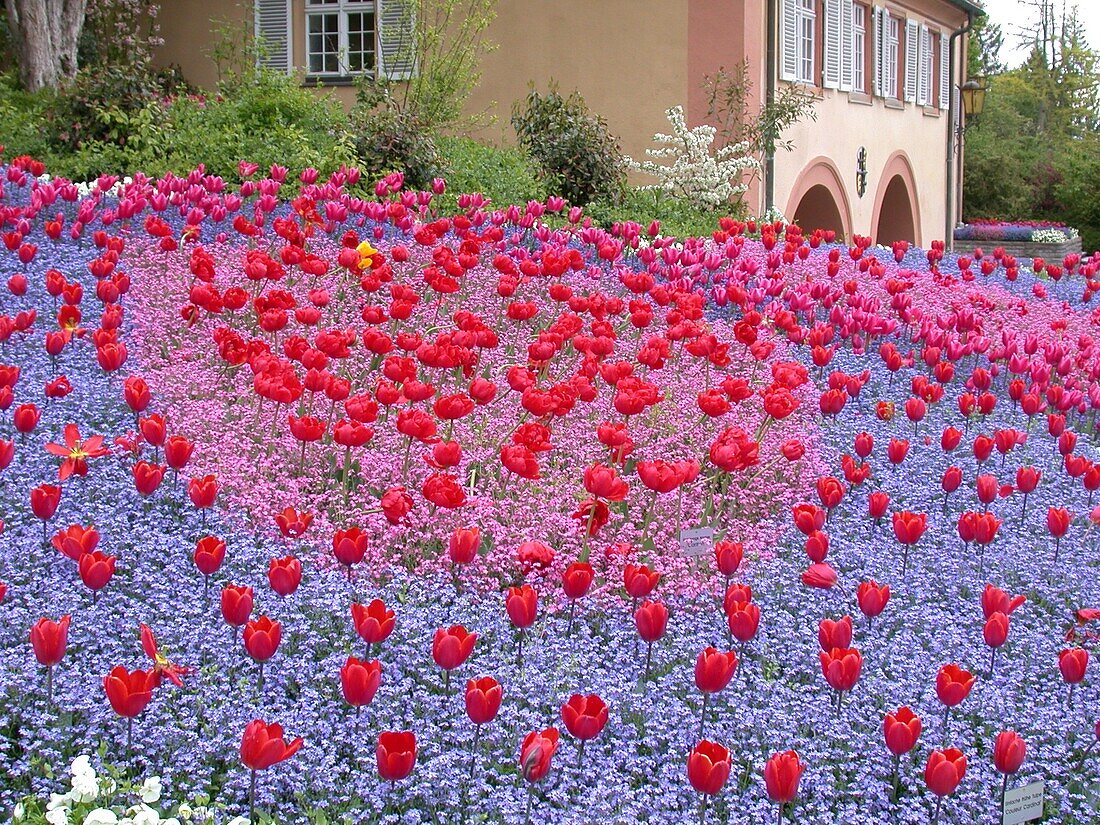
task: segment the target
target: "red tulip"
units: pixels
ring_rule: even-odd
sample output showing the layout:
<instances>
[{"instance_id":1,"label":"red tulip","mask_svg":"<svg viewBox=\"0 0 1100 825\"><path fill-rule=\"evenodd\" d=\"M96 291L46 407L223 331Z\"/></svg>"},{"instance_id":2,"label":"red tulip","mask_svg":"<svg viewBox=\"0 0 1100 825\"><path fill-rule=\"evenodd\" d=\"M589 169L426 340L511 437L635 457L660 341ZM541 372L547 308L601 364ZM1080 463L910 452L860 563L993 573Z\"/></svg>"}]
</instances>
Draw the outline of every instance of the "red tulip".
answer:
<instances>
[{"instance_id":1,"label":"red tulip","mask_svg":"<svg viewBox=\"0 0 1100 825\"><path fill-rule=\"evenodd\" d=\"M188 495L193 505L198 509L204 509L211 508L214 504L219 488L216 476L212 475L207 475L200 477L192 478L188 483Z\"/></svg>"},{"instance_id":2,"label":"red tulip","mask_svg":"<svg viewBox=\"0 0 1100 825\"><path fill-rule=\"evenodd\" d=\"M348 529L335 531L332 541L333 552L337 562L346 567L350 577L350 567L362 561L368 549L368 534L356 526Z\"/></svg>"},{"instance_id":3,"label":"red tulip","mask_svg":"<svg viewBox=\"0 0 1100 825\"><path fill-rule=\"evenodd\" d=\"M828 589L834 586L837 581L837 576L836 572L830 565L823 563L815 563L802 573L801 580L804 585L818 589Z\"/></svg>"},{"instance_id":4,"label":"red tulip","mask_svg":"<svg viewBox=\"0 0 1100 825\"><path fill-rule=\"evenodd\" d=\"M704 796L704 817L705 815L706 796L715 796L720 793L728 779L731 769L730 751L721 745L707 740L702 740L693 747L687 758L687 774L692 787Z\"/></svg>"},{"instance_id":5,"label":"red tulip","mask_svg":"<svg viewBox=\"0 0 1100 825\"><path fill-rule=\"evenodd\" d=\"M524 778L529 782L536 782L542 779L549 771L552 758L559 744L559 731L555 728L549 728L539 732L531 732L526 735L521 745L519 762Z\"/></svg>"},{"instance_id":6,"label":"red tulip","mask_svg":"<svg viewBox=\"0 0 1100 825\"><path fill-rule=\"evenodd\" d=\"M869 622L883 611L890 598L890 585L879 585L874 579L860 583L857 593L857 600L860 611L868 618Z\"/></svg>"},{"instance_id":7,"label":"red tulip","mask_svg":"<svg viewBox=\"0 0 1100 825\"><path fill-rule=\"evenodd\" d=\"M643 599L647 597L657 585L660 579L660 573L644 565L627 564L624 568L624 587L633 600Z\"/></svg>"},{"instance_id":8,"label":"red tulip","mask_svg":"<svg viewBox=\"0 0 1100 825\"><path fill-rule=\"evenodd\" d=\"M994 763L997 770L1006 776L1018 772L1024 760L1026 753L1026 743L1015 731L1004 731L999 733L995 742L994 753Z\"/></svg>"},{"instance_id":9,"label":"red tulip","mask_svg":"<svg viewBox=\"0 0 1100 825\"><path fill-rule=\"evenodd\" d=\"M370 704L380 684L382 668L379 660L363 661L353 656L349 656L340 673L342 691L346 702L356 708L357 713L362 706Z\"/></svg>"},{"instance_id":10,"label":"red tulip","mask_svg":"<svg viewBox=\"0 0 1100 825\"><path fill-rule=\"evenodd\" d=\"M1010 623L1007 615L996 611L987 620L983 629L983 639L986 645L992 648L990 670L990 677L992 677L995 665L997 650L1005 644L1009 630Z\"/></svg>"},{"instance_id":11,"label":"red tulip","mask_svg":"<svg viewBox=\"0 0 1100 825\"><path fill-rule=\"evenodd\" d=\"M752 640L757 633L760 617L760 609L755 603L744 601L730 603L727 607L728 628L733 637L737 638L740 642L745 643Z\"/></svg>"},{"instance_id":12,"label":"red tulip","mask_svg":"<svg viewBox=\"0 0 1100 825\"><path fill-rule=\"evenodd\" d=\"M253 608L253 589L248 586L238 586L230 584L224 587L221 594L221 608L223 617L227 624L235 628L246 624Z\"/></svg>"},{"instance_id":13,"label":"red tulip","mask_svg":"<svg viewBox=\"0 0 1100 825\"><path fill-rule=\"evenodd\" d=\"M725 576L727 580L736 573L743 560L743 547L742 543L723 540L716 543L714 547L716 564L720 573Z\"/></svg>"},{"instance_id":14,"label":"red tulip","mask_svg":"<svg viewBox=\"0 0 1100 825\"><path fill-rule=\"evenodd\" d=\"M824 678L829 685L840 694L853 689L859 678L861 671L863 659L859 649L849 649L833 648L829 652L819 652L819 658ZM838 695L838 704L841 699Z\"/></svg>"},{"instance_id":15,"label":"red tulip","mask_svg":"<svg viewBox=\"0 0 1100 825\"><path fill-rule=\"evenodd\" d=\"M572 600L583 598L587 593L594 579L594 570L590 564L583 562L574 562L567 567L562 576L562 583L566 597Z\"/></svg>"},{"instance_id":16,"label":"red tulip","mask_svg":"<svg viewBox=\"0 0 1100 825\"><path fill-rule=\"evenodd\" d=\"M563 721L570 734L581 741L581 749L584 742L598 737L607 723L608 719L608 707L598 695L592 694L586 696L579 694L575 694L560 708Z\"/></svg>"},{"instance_id":17,"label":"red tulip","mask_svg":"<svg viewBox=\"0 0 1100 825\"><path fill-rule=\"evenodd\" d=\"M793 800L797 794L800 778L804 770L804 766L795 751L791 750L774 754L767 762L764 769L764 776L767 794L770 799L779 804L779 816L781 821L783 808L786 804Z\"/></svg>"},{"instance_id":18,"label":"red tulip","mask_svg":"<svg viewBox=\"0 0 1100 825\"><path fill-rule=\"evenodd\" d=\"M276 524L285 538L299 538L307 531L313 520L313 513L295 511L293 508L288 507L274 516Z\"/></svg>"},{"instance_id":19,"label":"red tulip","mask_svg":"<svg viewBox=\"0 0 1100 825\"><path fill-rule=\"evenodd\" d=\"M1072 705L1074 687L1084 679L1089 660L1089 652L1083 648L1072 648L1062 650L1059 654L1059 669L1064 680L1070 686L1069 701Z\"/></svg>"},{"instance_id":20,"label":"red tulip","mask_svg":"<svg viewBox=\"0 0 1100 825\"><path fill-rule=\"evenodd\" d=\"M713 647L707 647L698 655L695 666L695 680L697 688L705 694L721 692L731 681L738 663L737 655L733 651L721 652Z\"/></svg>"},{"instance_id":21,"label":"red tulip","mask_svg":"<svg viewBox=\"0 0 1100 825\"><path fill-rule=\"evenodd\" d=\"M644 600L635 613L635 622L639 635L647 644L646 663L644 681L648 683L653 643L662 638L665 633L669 612L667 607L662 602Z\"/></svg>"},{"instance_id":22,"label":"red tulip","mask_svg":"<svg viewBox=\"0 0 1100 825\"><path fill-rule=\"evenodd\" d=\"M819 622L818 640L822 651L828 651L834 648L846 648L850 647L853 632L851 616L844 616L840 621L834 621L826 618Z\"/></svg>"},{"instance_id":23,"label":"red tulip","mask_svg":"<svg viewBox=\"0 0 1100 825\"><path fill-rule=\"evenodd\" d=\"M33 626L30 633L30 639L34 653L40 664L49 668L59 663L64 656L67 646L67 636L71 621L70 615L66 614L59 621L55 622L47 618L40 618Z\"/></svg>"},{"instance_id":24,"label":"red tulip","mask_svg":"<svg viewBox=\"0 0 1100 825\"><path fill-rule=\"evenodd\" d=\"M300 584L302 576L302 567L300 561L291 555L280 559L271 559L269 563L268 578L271 589L281 596L285 597L295 592Z\"/></svg>"},{"instance_id":25,"label":"red tulip","mask_svg":"<svg viewBox=\"0 0 1100 825\"><path fill-rule=\"evenodd\" d=\"M61 489L58 485L43 484L32 489L30 493L30 503L33 514L43 521L43 534L45 539L45 522L52 518L58 507L61 495Z\"/></svg>"},{"instance_id":26,"label":"red tulip","mask_svg":"<svg viewBox=\"0 0 1100 825\"><path fill-rule=\"evenodd\" d=\"M249 723L243 732L240 750L241 761L251 772L251 778L249 798L249 821L255 820L254 813L256 778L256 771L265 770L280 762L287 760L299 751L304 741L299 737L288 743L285 741L283 728L277 723L267 724L258 719Z\"/></svg>"},{"instance_id":27,"label":"red tulip","mask_svg":"<svg viewBox=\"0 0 1100 825\"><path fill-rule=\"evenodd\" d=\"M123 388L125 402L134 413L143 413L151 401L151 393L147 382L139 376L131 375L124 381Z\"/></svg>"},{"instance_id":28,"label":"red tulip","mask_svg":"<svg viewBox=\"0 0 1100 825\"><path fill-rule=\"evenodd\" d=\"M158 678L155 669L147 671L137 669L130 671L120 665L113 668L104 680L105 693L114 711L121 717L132 719L140 714L151 700L152 690L158 685Z\"/></svg>"},{"instance_id":29,"label":"red tulip","mask_svg":"<svg viewBox=\"0 0 1100 825\"><path fill-rule=\"evenodd\" d=\"M1061 538L1067 534L1070 525L1071 515L1067 509L1058 507L1049 507L1047 515L1047 526L1051 536L1055 538L1056 544L1056 550L1054 560L1057 564Z\"/></svg>"},{"instance_id":30,"label":"red tulip","mask_svg":"<svg viewBox=\"0 0 1100 825\"><path fill-rule=\"evenodd\" d=\"M388 610L382 600L376 598L368 605L353 603L351 607L352 618L356 631L362 640L367 643L368 647L375 644L380 644L392 633L395 623L395 611Z\"/></svg>"},{"instance_id":31,"label":"red tulip","mask_svg":"<svg viewBox=\"0 0 1100 825\"><path fill-rule=\"evenodd\" d=\"M907 707L901 707L896 712L887 714L884 721L884 736L887 747L895 757L900 757L913 749L920 735L922 728L921 720Z\"/></svg>"},{"instance_id":32,"label":"red tulip","mask_svg":"<svg viewBox=\"0 0 1100 825\"><path fill-rule=\"evenodd\" d=\"M198 541L193 555L194 563L201 574L207 578L219 570L225 558L226 548L225 542L215 536L206 536Z\"/></svg>"},{"instance_id":33,"label":"red tulip","mask_svg":"<svg viewBox=\"0 0 1100 825\"><path fill-rule=\"evenodd\" d=\"M933 822L938 822L943 797L950 795L955 791L965 774L967 765L966 757L958 749L950 748L942 751L938 750L932 751L926 764L925 773L925 781L928 788L938 796Z\"/></svg>"},{"instance_id":34,"label":"red tulip","mask_svg":"<svg viewBox=\"0 0 1100 825\"><path fill-rule=\"evenodd\" d=\"M465 704L468 716L474 724L478 726L491 722L498 714L502 699L502 688L499 682L492 677L487 676L468 680L465 696Z\"/></svg>"},{"instance_id":35,"label":"red tulip","mask_svg":"<svg viewBox=\"0 0 1100 825\"><path fill-rule=\"evenodd\" d=\"M903 511L893 514L893 526L896 538L904 546L903 570L903 577L907 571L907 564L909 548L918 543L927 527L927 515Z\"/></svg>"},{"instance_id":36,"label":"red tulip","mask_svg":"<svg viewBox=\"0 0 1100 825\"><path fill-rule=\"evenodd\" d=\"M446 629L437 629L434 636L432 648L433 658L437 665L448 672L461 666L471 654L478 634L468 632L464 626L456 625Z\"/></svg>"},{"instance_id":37,"label":"red tulip","mask_svg":"<svg viewBox=\"0 0 1100 825\"><path fill-rule=\"evenodd\" d=\"M278 723L267 724L260 720L253 720L245 729L242 736L240 751L242 763L252 771L265 770L280 762L287 760L299 751L304 741L299 737L288 743L285 741L283 729Z\"/></svg>"},{"instance_id":38,"label":"red tulip","mask_svg":"<svg viewBox=\"0 0 1100 825\"><path fill-rule=\"evenodd\" d=\"M868 498L868 513L876 525L878 524L885 514L888 508L890 500L886 493L879 491L875 491L870 494Z\"/></svg>"},{"instance_id":39,"label":"red tulip","mask_svg":"<svg viewBox=\"0 0 1100 825\"><path fill-rule=\"evenodd\" d=\"M1011 597L1004 591L988 583L983 592L981 599L984 617L988 619L995 613L1000 612L1007 616L1020 606L1026 602L1026 597L1022 595Z\"/></svg>"},{"instance_id":40,"label":"red tulip","mask_svg":"<svg viewBox=\"0 0 1100 825\"><path fill-rule=\"evenodd\" d=\"M176 435L167 439L164 445L165 460L169 467L176 471L184 467L190 459L194 446L192 442L180 435Z\"/></svg>"},{"instance_id":41,"label":"red tulip","mask_svg":"<svg viewBox=\"0 0 1100 825\"><path fill-rule=\"evenodd\" d=\"M281 624L262 614L258 619L248 621L244 627L243 639L246 650L250 657L259 663L259 686L262 690L263 680L263 663L271 658L278 648L281 641Z\"/></svg>"},{"instance_id":42,"label":"red tulip","mask_svg":"<svg viewBox=\"0 0 1100 825\"><path fill-rule=\"evenodd\" d=\"M481 541L480 530L477 526L470 528L458 528L452 534L449 541L448 553L452 562L456 564L467 564L473 561L477 554Z\"/></svg>"},{"instance_id":43,"label":"red tulip","mask_svg":"<svg viewBox=\"0 0 1100 825\"><path fill-rule=\"evenodd\" d=\"M163 479L165 469L163 465L155 464L145 461L138 461L132 468L132 474L136 490L144 497L148 497L159 487Z\"/></svg>"},{"instance_id":44,"label":"red tulip","mask_svg":"<svg viewBox=\"0 0 1100 825\"><path fill-rule=\"evenodd\" d=\"M100 551L82 554L78 564L78 572L83 583L95 594L108 584L114 573L117 557L105 554Z\"/></svg>"},{"instance_id":45,"label":"red tulip","mask_svg":"<svg viewBox=\"0 0 1100 825\"><path fill-rule=\"evenodd\" d=\"M936 691L941 702L948 708L956 706L962 702L969 694L974 683L974 676L969 672L962 669L956 664L948 664L941 667L936 677Z\"/></svg>"},{"instance_id":46,"label":"red tulip","mask_svg":"<svg viewBox=\"0 0 1100 825\"><path fill-rule=\"evenodd\" d=\"M379 776L385 781L396 782L409 776L415 765L417 754L417 746L415 734L411 732L399 732L387 731L379 734L376 750L376 759Z\"/></svg>"},{"instance_id":47,"label":"red tulip","mask_svg":"<svg viewBox=\"0 0 1100 825\"><path fill-rule=\"evenodd\" d=\"M32 403L28 403L17 406L13 413L13 424L18 432L24 435L34 430L37 426L41 418L41 413L38 407Z\"/></svg>"},{"instance_id":48,"label":"red tulip","mask_svg":"<svg viewBox=\"0 0 1100 825\"><path fill-rule=\"evenodd\" d=\"M536 591L529 585L518 587L512 587L507 591L506 602L506 610L513 625L522 630L532 625L536 620L538 603Z\"/></svg>"}]
</instances>

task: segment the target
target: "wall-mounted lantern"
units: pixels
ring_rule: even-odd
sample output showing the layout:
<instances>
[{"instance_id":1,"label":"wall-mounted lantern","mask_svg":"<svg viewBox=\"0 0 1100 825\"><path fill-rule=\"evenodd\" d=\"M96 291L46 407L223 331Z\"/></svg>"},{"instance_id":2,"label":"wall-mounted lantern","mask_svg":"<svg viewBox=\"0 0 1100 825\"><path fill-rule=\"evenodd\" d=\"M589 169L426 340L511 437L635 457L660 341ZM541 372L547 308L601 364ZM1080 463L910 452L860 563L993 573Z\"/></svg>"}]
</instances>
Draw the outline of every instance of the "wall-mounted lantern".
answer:
<instances>
[{"instance_id":1,"label":"wall-mounted lantern","mask_svg":"<svg viewBox=\"0 0 1100 825\"><path fill-rule=\"evenodd\" d=\"M857 154L856 181L856 192L859 197L863 197L867 188L867 153L865 147L860 147Z\"/></svg>"}]
</instances>

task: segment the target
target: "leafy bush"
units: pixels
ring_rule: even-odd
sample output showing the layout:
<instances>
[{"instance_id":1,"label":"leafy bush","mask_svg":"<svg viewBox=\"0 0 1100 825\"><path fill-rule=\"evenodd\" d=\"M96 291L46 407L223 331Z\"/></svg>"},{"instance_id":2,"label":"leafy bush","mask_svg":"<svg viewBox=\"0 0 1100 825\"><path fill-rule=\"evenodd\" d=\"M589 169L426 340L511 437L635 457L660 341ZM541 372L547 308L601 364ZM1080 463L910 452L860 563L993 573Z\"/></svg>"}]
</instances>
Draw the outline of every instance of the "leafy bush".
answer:
<instances>
[{"instance_id":1,"label":"leafy bush","mask_svg":"<svg viewBox=\"0 0 1100 825\"><path fill-rule=\"evenodd\" d=\"M629 189L615 200L601 199L586 206L585 212L594 222L606 228L617 222L633 221L646 228L654 220L660 221L660 235L680 237L696 236L707 237L718 229L718 220L724 216L744 218L744 207L742 203L726 210L718 210L697 206L678 198L663 197L660 193L638 189Z\"/></svg>"},{"instance_id":2,"label":"leafy bush","mask_svg":"<svg viewBox=\"0 0 1100 825\"><path fill-rule=\"evenodd\" d=\"M156 101L157 90L152 77L143 72L112 65L103 65L81 70L73 81L60 89L47 108L45 114L52 140L58 149L74 151L94 142L104 142L126 147L128 143L143 139L138 127L142 112Z\"/></svg>"},{"instance_id":3,"label":"leafy bush","mask_svg":"<svg viewBox=\"0 0 1100 825\"><path fill-rule=\"evenodd\" d=\"M562 196L574 205L584 205L598 198L613 198L620 194L625 183L625 162L616 140L610 133L604 119L591 112L578 92L574 90L567 98L561 95L553 82L545 96L533 88L525 99L515 102L511 120L520 144L537 163L549 193Z\"/></svg>"},{"instance_id":4,"label":"leafy bush","mask_svg":"<svg viewBox=\"0 0 1100 825\"><path fill-rule=\"evenodd\" d=\"M443 160L436 145L432 129L419 116L415 107L405 105L393 95L391 86L387 83L364 80L358 86L356 103L349 118L355 135L354 146L362 170L375 178L393 172L404 173L406 185L421 189L429 188L432 179L443 173Z\"/></svg>"},{"instance_id":5,"label":"leafy bush","mask_svg":"<svg viewBox=\"0 0 1100 825\"><path fill-rule=\"evenodd\" d=\"M531 200L542 200L545 196L536 171L532 167L530 160L522 151L512 147L500 148L486 145L465 137L442 137L438 142L444 161L444 176L447 182L448 197L455 197L464 193L480 193L489 198L494 205L501 207L512 204L523 204Z\"/></svg>"},{"instance_id":6,"label":"leafy bush","mask_svg":"<svg viewBox=\"0 0 1100 825\"><path fill-rule=\"evenodd\" d=\"M279 72L261 69L222 89L222 94L208 99L191 97L177 98L168 109L169 146L163 162L152 171L181 171L205 162L208 173L233 176L238 159L246 159L265 167L278 163L294 171L310 166L326 173L354 160L346 111L331 97L321 97L299 85L295 79Z\"/></svg>"}]
</instances>

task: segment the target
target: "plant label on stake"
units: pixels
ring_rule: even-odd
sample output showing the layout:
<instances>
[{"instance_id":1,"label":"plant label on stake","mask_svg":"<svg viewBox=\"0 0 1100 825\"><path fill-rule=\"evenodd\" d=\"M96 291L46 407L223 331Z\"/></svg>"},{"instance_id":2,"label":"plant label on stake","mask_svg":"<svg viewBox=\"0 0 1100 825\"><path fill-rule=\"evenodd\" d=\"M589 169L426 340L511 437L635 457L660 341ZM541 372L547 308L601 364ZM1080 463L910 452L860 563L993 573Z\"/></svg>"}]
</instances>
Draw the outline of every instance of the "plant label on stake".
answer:
<instances>
[{"instance_id":1,"label":"plant label on stake","mask_svg":"<svg viewBox=\"0 0 1100 825\"><path fill-rule=\"evenodd\" d=\"M713 551L714 539L714 527L700 527L681 530L679 539L682 554L691 557L699 557Z\"/></svg>"},{"instance_id":2,"label":"plant label on stake","mask_svg":"<svg viewBox=\"0 0 1100 825\"><path fill-rule=\"evenodd\" d=\"M1002 816L1002 825L1017 825L1039 819L1043 816L1045 784L1041 780L1018 788L1008 790L1005 795Z\"/></svg>"}]
</instances>

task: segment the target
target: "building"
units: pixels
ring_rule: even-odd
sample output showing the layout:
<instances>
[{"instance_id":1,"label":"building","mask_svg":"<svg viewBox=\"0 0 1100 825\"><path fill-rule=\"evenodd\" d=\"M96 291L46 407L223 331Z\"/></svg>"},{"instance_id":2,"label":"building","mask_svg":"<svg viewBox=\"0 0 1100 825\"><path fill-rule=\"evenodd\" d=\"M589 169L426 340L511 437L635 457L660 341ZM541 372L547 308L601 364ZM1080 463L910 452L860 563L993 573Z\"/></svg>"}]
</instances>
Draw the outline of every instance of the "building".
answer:
<instances>
[{"instance_id":1,"label":"building","mask_svg":"<svg viewBox=\"0 0 1100 825\"><path fill-rule=\"evenodd\" d=\"M750 209L760 215L771 205L805 227L834 229L843 237L868 234L881 244L903 239L922 245L950 235L959 213L955 115L969 21L983 11L970 0L510 0L499 0L489 37L500 46L483 61L481 85L471 93L468 110L496 115L496 123L475 136L497 142L514 140L509 121L512 102L526 95L531 82L544 89L552 78L564 92L578 88L591 109L604 116L628 155L641 159L655 132L667 131L666 108L682 103L690 125L703 122L708 108L702 80L719 69L747 61L757 104L785 84L801 84L816 96L817 120L800 122L785 133L794 149L780 152L747 194ZM224 20L263 35L269 65L299 75L305 84L322 85L350 104L354 75L366 72L402 79L415 69L383 36L404 13L402 0L162 0L160 64L177 64L190 82L207 87L217 82L217 67L208 50L218 23Z\"/></svg>"}]
</instances>

